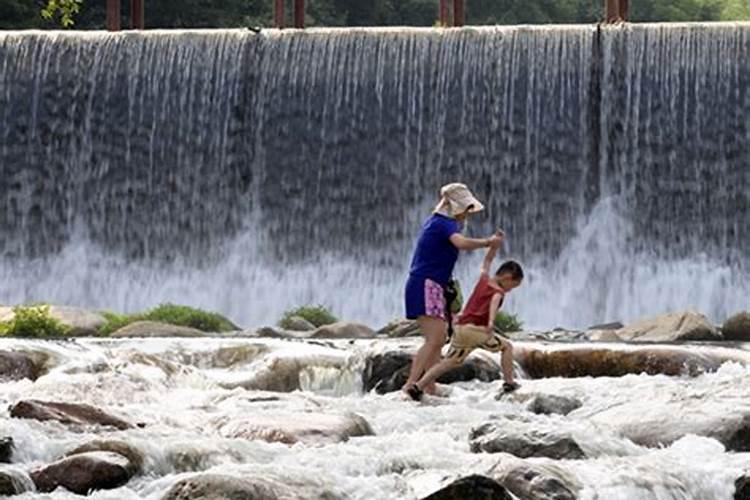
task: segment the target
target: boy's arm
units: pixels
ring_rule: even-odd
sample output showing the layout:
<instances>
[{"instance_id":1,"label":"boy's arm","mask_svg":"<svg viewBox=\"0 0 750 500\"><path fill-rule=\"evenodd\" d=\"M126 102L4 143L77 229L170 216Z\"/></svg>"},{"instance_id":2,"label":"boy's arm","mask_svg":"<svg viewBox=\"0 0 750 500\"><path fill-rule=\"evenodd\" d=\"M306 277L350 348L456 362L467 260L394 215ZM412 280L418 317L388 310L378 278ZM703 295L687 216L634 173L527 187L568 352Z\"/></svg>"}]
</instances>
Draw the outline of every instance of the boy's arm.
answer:
<instances>
[{"instance_id":1,"label":"boy's arm","mask_svg":"<svg viewBox=\"0 0 750 500\"><path fill-rule=\"evenodd\" d=\"M502 242L505 234L501 231L497 231L494 236L495 240L495 244L489 246L486 254L480 268L480 275L489 275L492 263Z\"/></svg>"},{"instance_id":2,"label":"boy's arm","mask_svg":"<svg viewBox=\"0 0 750 500\"><path fill-rule=\"evenodd\" d=\"M487 336L492 335L494 331L494 322L503 296L499 293L495 293L492 297L489 308L489 314L487 328Z\"/></svg>"}]
</instances>

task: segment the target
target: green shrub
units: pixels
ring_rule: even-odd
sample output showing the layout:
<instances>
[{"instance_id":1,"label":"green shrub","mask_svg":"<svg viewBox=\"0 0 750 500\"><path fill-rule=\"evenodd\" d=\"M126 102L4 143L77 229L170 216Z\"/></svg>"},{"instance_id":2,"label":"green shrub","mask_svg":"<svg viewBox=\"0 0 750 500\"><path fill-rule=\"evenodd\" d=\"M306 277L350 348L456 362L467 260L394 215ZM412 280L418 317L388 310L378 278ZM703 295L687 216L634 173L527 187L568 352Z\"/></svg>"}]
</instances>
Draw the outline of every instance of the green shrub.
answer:
<instances>
[{"instance_id":1,"label":"green shrub","mask_svg":"<svg viewBox=\"0 0 750 500\"><path fill-rule=\"evenodd\" d=\"M494 324L495 328L503 332L514 332L522 330L523 323L518 319L516 315L500 311L497 313Z\"/></svg>"},{"instance_id":2,"label":"green shrub","mask_svg":"<svg viewBox=\"0 0 750 500\"><path fill-rule=\"evenodd\" d=\"M37 306L17 306L13 308L15 316L12 320L0 324L0 333L6 336L40 338L65 336L70 329L54 318L49 315L49 305L39 305Z\"/></svg>"},{"instance_id":3,"label":"green shrub","mask_svg":"<svg viewBox=\"0 0 750 500\"><path fill-rule=\"evenodd\" d=\"M100 335L108 335L115 331L136 321L152 321L194 328L206 332L224 332L240 329L225 317L217 313L213 313L186 306L166 303L144 313L125 315L109 312L102 313L108 322L99 329Z\"/></svg>"},{"instance_id":4,"label":"green shrub","mask_svg":"<svg viewBox=\"0 0 750 500\"><path fill-rule=\"evenodd\" d=\"M308 321L316 327L332 324L337 322L338 320L327 308L321 305L316 306L302 306L286 311L278 324L281 328L287 329L290 328L290 321L292 317L300 317Z\"/></svg>"}]
</instances>

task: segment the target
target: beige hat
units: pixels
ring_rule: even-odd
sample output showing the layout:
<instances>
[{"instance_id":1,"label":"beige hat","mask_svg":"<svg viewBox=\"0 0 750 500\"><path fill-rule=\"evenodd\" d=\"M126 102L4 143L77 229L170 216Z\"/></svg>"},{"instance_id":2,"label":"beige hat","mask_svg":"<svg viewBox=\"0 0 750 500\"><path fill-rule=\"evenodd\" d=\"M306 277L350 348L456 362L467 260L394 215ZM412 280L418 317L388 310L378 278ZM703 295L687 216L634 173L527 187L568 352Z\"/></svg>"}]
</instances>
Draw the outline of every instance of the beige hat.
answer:
<instances>
[{"instance_id":1,"label":"beige hat","mask_svg":"<svg viewBox=\"0 0 750 500\"><path fill-rule=\"evenodd\" d=\"M484 206L471 192L464 183L451 183L442 187L440 191L441 199L433 211L450 217L454 217L467 211L470 213L476 213L483 210Z\"/></svg>"}]
</instances>

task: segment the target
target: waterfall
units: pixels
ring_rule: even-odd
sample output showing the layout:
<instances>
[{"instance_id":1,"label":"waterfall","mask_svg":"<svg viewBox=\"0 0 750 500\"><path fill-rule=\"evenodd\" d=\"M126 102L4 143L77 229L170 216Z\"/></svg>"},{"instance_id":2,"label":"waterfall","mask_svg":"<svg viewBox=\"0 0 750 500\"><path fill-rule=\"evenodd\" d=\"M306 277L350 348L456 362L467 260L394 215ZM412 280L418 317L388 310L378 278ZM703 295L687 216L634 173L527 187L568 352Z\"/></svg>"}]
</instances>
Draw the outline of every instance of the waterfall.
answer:
<instances>
[{"instance_id":1,"label":"waterfall","mask_svg":"<svg viewBox=\"0 0 750 500\"><path fill-rule=\"evenodd\" d=\"M169 301L218 310L247 327L275 321L286 307L322 302L340 316L378 325L402 314L402 289L413 242L443 183L462 179L486 202L487 211L469 224L468 233L481 236L500 226L509 234L506 254L524 262L529 278L506 305L532 327L579 326L695 307L717 321L747 305L750 194L750 24L722 24L472 28L460 29L316 29L303 31L160 31L136 33L2 32L0 40L0 302L48 301L132 312ZM456 272L468 288L480 256L463 257Z\"/></svg>"}]
</instances>

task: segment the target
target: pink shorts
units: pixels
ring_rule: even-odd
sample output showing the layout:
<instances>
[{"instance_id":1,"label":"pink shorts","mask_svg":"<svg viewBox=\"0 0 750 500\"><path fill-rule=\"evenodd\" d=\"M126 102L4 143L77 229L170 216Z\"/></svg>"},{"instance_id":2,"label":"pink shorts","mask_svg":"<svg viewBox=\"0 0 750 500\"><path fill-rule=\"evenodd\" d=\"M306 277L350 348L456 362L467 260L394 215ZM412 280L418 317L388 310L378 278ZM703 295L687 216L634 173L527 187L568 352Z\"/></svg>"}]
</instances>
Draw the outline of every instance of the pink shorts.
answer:
<instances>
[{"instance_id":1,"label":"pink shorts","mask_svg":"<svg viewBox=\"0 0 750 500\"><path fill-rule=\"evenodd\" d=\"M437 283L429 279L426 279L424 285L425 309L425 314L428 316L446 320L445 313L446 305L443 287Z\"/></svg>"}]
</instances>

